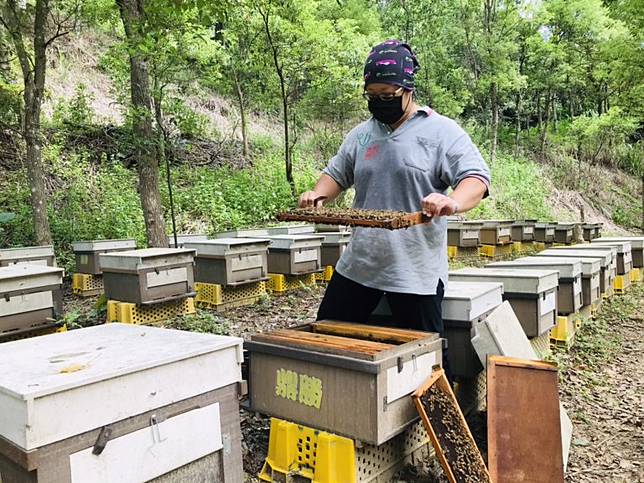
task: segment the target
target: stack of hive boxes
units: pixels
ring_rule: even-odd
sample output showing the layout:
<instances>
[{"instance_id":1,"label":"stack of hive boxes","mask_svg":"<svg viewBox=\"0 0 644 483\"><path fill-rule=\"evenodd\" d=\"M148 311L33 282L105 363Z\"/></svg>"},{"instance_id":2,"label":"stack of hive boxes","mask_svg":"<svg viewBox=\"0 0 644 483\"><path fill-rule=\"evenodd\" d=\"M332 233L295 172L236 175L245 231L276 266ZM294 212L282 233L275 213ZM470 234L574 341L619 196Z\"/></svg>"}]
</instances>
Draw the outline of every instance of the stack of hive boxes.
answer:
<instances>
[{"instance_id":1,"label":"stack of hive boxes","mask_svg":"<svg viewBox=\"0 0 644 483\"><path fill-rule=\"evenodd\" d=\"M81 296L93 296L103 293L103 287L102 272L100 262L100 254L131 250L136 248L136 242L132 239L123 239L119 240L108 240L78 241L71 244L75 253L76 271L73 275L72 282L72 288L74 293Z\"/></svg>"}]
</instances>

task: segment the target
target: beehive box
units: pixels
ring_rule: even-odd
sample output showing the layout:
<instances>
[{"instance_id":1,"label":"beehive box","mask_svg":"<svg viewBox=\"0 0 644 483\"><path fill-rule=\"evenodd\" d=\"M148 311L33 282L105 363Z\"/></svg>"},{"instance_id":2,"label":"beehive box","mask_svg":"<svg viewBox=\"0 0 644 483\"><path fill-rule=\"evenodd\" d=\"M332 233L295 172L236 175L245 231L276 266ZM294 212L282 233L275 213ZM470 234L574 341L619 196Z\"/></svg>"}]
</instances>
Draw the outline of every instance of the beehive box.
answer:
<instances>
[{"instance_id":1,"label":"beehive box","mask_svg":"<svg viewBox=\"0 0 644 483\"><path fill-rule=\"evenodd\" d=\"M242 238L222 238L214 240L208 240L200 242L187 242L184 248L196 250L195 265L195 282L218 284L226 286L234 286L268 279L268 239Z\"/></svg>"},{"instance_id":2,"label":"beehive box","mask_svg":"<svg viewBox=\"0 0 644 483\"><path fill-rule=\"evenodd\" d=\"M558 250L572 250L593 251L600 251L606 255L611 257L610 280L611 285L617 274L617 268L618 250L617 246L609 246L594 244L575 244L577 245L553 247Z\"/></svg>"},{"instance_id":3,"label":"beehive box","mask_svg":"<svg viewBox=\"0 0 644 483\"><path fill-rule=\"evenodd\" d=\"M298 224L290 224L273 227L268 228L268 234L272 236L277 235L285 235L306 234L310 234L316 231L314 224L304 223Z\"/></svg>"},{"instance_id":4,"label":"beehive box","mask_svg":"<svg viewBox=\"0 0 644 483\"><path fill-rule=\"evenodd\" d=\"M630 242L631 244L632 263L634 268L644 268L644 236L633 236L631 237L602 237L593 242L593 245L606 242L610 243L615 242Z\"/></svg>"},{"instance_id":5,"label":"beehive box","mask_svg":"<svg viewBox=\"0 0 644 483\"><path fill-rule=\"evenodd\" d=\"M576 312L582 307L582 263L580 259L555 258L556 257L523 257L510 261L494 262L487 265L485 267L502 268L521 268L527 270L558 270L559 286L557 304L558 315L568 315Z\"/></svg>"},{"instance_id":6,"label":"beehive box","mask_svg":"<svg viewBox=\"0 0 644 483\"><path fill-rule=\"evenodd\" d=\"M507 221L489 220L483 222L483 225L480 230L479 241L481 244L492 245L503 245L511 242L512 240L511 233L513 221Z\"/></svg>"},{"instance_id":7,"label":"beehive box","mask_svg":"<svg viewBox=\"0 0 644 483\"><path fill-rule=\"evenodd\" d=\"M633 267L632 250L630 241L604 241L600 239L591 241L591 246L612 246L617 248L617 275L625 275L629 274Z\"/></svg>"},{"instance_id":8,"label":"beehive box","mask_svg":"<svg viewBox=\"0 0 644 483\"><path fill-rule=\"evenodd\" d=\"M249 352L249 381L250 407L255 411L341 435L367 443L380 445L405 429L418 418L409 395L431 374L433 367L441 364L441 341L438 334L348 323L322 321L299 327L295 330L281 330L270 333L253 335L245 347Z\"/></svg>"},{"instance_id":9,"label":"beehive box","mask_svg":"<svg viewBox=\"0 0 644 483\"><path fill-rule=\"evenodd\" d=\"M471 224L460 222L456 222L448 221L448 246L465 247L476 247L479 243L480 224L473 225Z\"/></svg>"},{"instance_id":10,"label":"beehive box","mask_svg":"<svg viewBox=\"0 0 644 483\"><path fill-rule=\"evenodd\" d=\"M100 255L100 261L103 272L104 290L108 299L139 304L148 304L178 299L193 295L192 291L194 280L194 250L177 248L149 248L144 249L105 254Z\"/></svg>"},{"instance_id":11,"label":"beehive box","mask_svg":"<svg viewBox=\"0 0 644 483\"><path fill-rule=\"evenodd\" d=\"M270 241L268 260L268 269L270 273L289 275L298 275L316 272L321 270L321 247L324 237L316 234L311 235L277 235L268 237Z\"/></svg>"},{"instance_id":12,"label":"beehive box","mask_svg":"<svg viewBox=\"0 0 644 483\"><path fill-rule=\"evenodd\" d=\"M315 232L319 233L334 232L344 232L351 231L351 227L343 225L333 225L329 224L317 223L315 226Z\"/></svg>"},{"instance_id":13,"label":"beehive box","mask_svg":"<svg viewBox=\"0 0 644 483\"><path fill-rule=\"evenodd\" d=\"M208 236L205 234L177 234L177 240L178 248L183 248L187 242L199 242L208 240ZM176 248L175 243L174 234L168 235L169 244L170 248Z\"/></svg>"},{"instance_id":14,"label":"beehive box","mask_svg":"<svg viewBox=\"0 0 644 483\"><path fill-rule=\"evenodd\" d=\"M342 232L319 232L316 234L323 236L321 251L321 263L323 267L330 266L335 266L351 241L351 233L347 231Z\"/></svg>"},{"instance_id":15,"label":"beehive box","mask_svg":"<svg viewBox=\"0 0 644 483\"><path fill-rule=\"evenodd\" d=\"M0 267L4 267L19 264L30 264L52 266L52 267L56 266L54 251L53 246L49 245L45 246L40 246L0 249Z\"/></svg>"},{"instance_id":16,"label":"beehive box","mask_svg":"<svg viewBox=\"0 0 644 483\"><path fill-rule=\"evenodd\" d=\"M558 223L554 225L555 229L555 233L554 240L557 243L570 244L573 239L575 223Z\"/></svg>"},{"instance_id":17,"label":"beehive box","mask_svg":"<svg viewBox=\"0 0 644 483\"><path fill-rule=\"evenodd\" d=\"M545 243L553 243L555 236L555 225L551 223L536 223L534 233L534 240L538 242Z\"/></svg>"},{"instance_id":18,"label":"beehive box","mask_svg":"<svg viewBox=\"0 0 644 483\"><path fill-rule=\"evenodd\" d=\"M242 357L242 339L123 324L108 324L4 344L0 357L0 474L5 482L108 483L121 482L221 481L239 483L243 482L238 402Z\"/></svg>"},{"instance_id":19,"label":"beehive box","mask_svg":"<svg viewBox=\"0 0 644 483\"><path fill-rule=\"evenodd\" d=\"M589 241L593 241L591 240L601 237L601 230L604 224L600 223L585 223L582 225L583 231L583 236L584 240Z\"/></svg>"},{"instance_id":20,"label":"beehive box","mask_svg":"<svg viewBox=\"0 0 644 483\"><path fill-rule=\"evenodd\" d=\"M0 341L18 334L55 325L55 320L62 315L62 297L61 290L63 274L63 269L41 265L19 264L0 268Z\"/></svg>"},{"instance_id":21,"label":"beehive box","mask_svg":"<svg viewBox=\"0 0 644 483\"><path fill-rule=\"evenodd\" d=\"M72 245L75 255L76 267L76 272L87 274L98 275L102 273L100 265L99 255L103 253L107 253L131 250L136 248L136 243L134 239L120 239L118 240L104 240L82 241L73 242Z\"/></svg>"},{"instance_id":22,"label":"beehive box","mask_svg":"<svg viewBox=\"0 0 644 483\"><path fill-rule=\"evenodd\" d=\"M535 260L546 260L550 258L554 258L559 261L568 261L570 262L577 261L581 262L582 274L582 306L587 306L591 305L600 298L601 260L590 258L583 258L571 256L569 257L551 257L539 254L532 258Z\"/></svg>"},{"instance_id":23,"label":"beehive box","mask_svg":"<svg viewBox=\"0 0 644 483\"><path fill-rule=\"evenodd\" d=\"M595 260L599 262L600 266L600 292L605 293L610 287L612 282L611 273L612 255L610 251L584 250L575 249L575 245L570 247L565 247L545 250L539 253L538 256L570 257Z\"/></svg>"},{"instance_id":24,"label":"beehive box","mask_svg":"<svg viewBox=\"0 0 644 483\"><path fill-rule=\"evenodd\" d=\"M214 236L215 239L224 238L263 238L268 236L269 234L267 229L261 229L243 229L233 230L222 232L216 233Z\"/></svg>"},{"instance_id":25,"label":"beehive box","mask_svg":"<svg viewBox=\"0 0 644 483\"><path fill-rule=\"evenodd\" d=\"M488 314L502 303L503 283L450 281L444 295L442 305L442 312L445 334L448 344L448 359L452 375L461 378L471 378L477 375L483 368L471 343L471 339L474 334L474 325L483 320Z\"/></svg>"},{"instance_id":26,"label":"beehive box","mask_svg":"<svg viewBox=\"0 0 644 483\"><path fill-rule=\"evenodd\" d=\"M465 268L448 273L450 281L489 282L499 282L503 284L503 299L509 302L527 337L537 337L545 333L555 325L557 314L558 272L554 270L524 270L512 268L502 268L494 269L489 268Z\"/></svg>"},{"instance_id":27,"label":"beehive box","mask_svg":"<svg viewBox=\"0 0 644 483\"><path fill-rule=\"evenodd\" d=\"M534 241L534 233L536 222L534 221L527 220L523 221L516 221L512 224L511 231L511 237L513 241L518 241L523 242Z\"/></svg>"}]
</instances>

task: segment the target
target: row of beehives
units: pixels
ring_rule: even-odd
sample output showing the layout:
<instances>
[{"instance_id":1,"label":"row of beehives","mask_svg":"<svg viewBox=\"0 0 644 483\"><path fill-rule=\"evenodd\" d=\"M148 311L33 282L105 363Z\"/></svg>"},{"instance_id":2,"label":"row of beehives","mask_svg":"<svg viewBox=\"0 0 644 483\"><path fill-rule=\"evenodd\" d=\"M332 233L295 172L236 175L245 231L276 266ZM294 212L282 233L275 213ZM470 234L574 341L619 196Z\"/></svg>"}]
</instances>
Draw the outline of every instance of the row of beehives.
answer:
<instances>
[{"instance_id":1,"label":"row of beehives","mask_svg":"<svg viewBox=\"0 0 644 483\"><path fill-rule=\"evenodd\" d=\"M580 229L584 240L589 241L600 237L602 223L564 222L539 222L535 220L488 220L462 221L451 217L448 221L448 246L468 248L483 245L504 245L513 242L532 242L570 244L574 241L574 232L576 225Z\"/></svg>"}]
</instances>

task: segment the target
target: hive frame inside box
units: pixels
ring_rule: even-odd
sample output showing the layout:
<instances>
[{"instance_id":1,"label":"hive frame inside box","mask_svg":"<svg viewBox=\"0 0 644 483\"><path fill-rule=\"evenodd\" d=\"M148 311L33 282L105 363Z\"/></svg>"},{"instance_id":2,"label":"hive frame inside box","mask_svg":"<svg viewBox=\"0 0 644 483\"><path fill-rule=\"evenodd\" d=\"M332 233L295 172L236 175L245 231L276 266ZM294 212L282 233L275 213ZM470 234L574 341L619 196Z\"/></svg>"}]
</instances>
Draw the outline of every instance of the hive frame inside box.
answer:
<instances>
[{"instance_id":1,"label":"hive frame inside box","mask_svg":"<svg viewBox=\"0 0 644 483\"><path fill-rule=\"evenodd\" d=\"M162 443L165 432L170 435L171 427L163 427L166 421L174 425L178 420L173 418L195 412L212 412L219 415L221 441L213 441L215 451L205 454L185 453L175 458L184 458L179 467L171 468L157 474L148 472L160 470L144 468L139 470L148 477L153 474L149 481L159 483L184 481L219 481L226 483L241 483L243 479L242 471L241 436L238 403L238 384L234 383L216 390L128 418L109 425L110 434L105 443L105 448L99 456L91 455L92 449L99 441L103 428L99 428L32 450L26 451L0 437L0 479L9 483L83 483L92 478L100 478L95 474L85 472L98 468L117 472L109 474L119 476L118 481L130 481L114 467L116 462L110 454L111 448L117 448L123 457L122 442L148 432L151 443ZM122 464L141 465L151 465L149 460L133 460ZM102 455L110 465L92 464L91 459L100 460ZM94 482L111 483L112 479L92 479ZM137 473L125 469L126 474L132 475ZM161 451L161 456L171 457ZM213 440L218 436L213 433ZM171 460L164 463L171 464Z\"/></svg>"},{"instance_id":2,"label":"hive frame inside box","mask_svg":"<svg viewBox=\"0 0 644 483\"><path fill-rule=\"evenodd\" d=\"M395 346L391 349L377 353L372 360L360 359L353 357L267 342L271 339L258 335L244 345L249 352L249 387L250 405L253 410L279 418L286 419L371 444L379 445L405 429L417 416L408 395L432 372L432 368L441 364L442 340L435 334L422 332L423 338ZM309 383L314 380L318 386L319 407L312 406L307 400L311 394L301 394L298 380ZM276 394L284 394L284 381L291 377L293 382L292 392L287 397ZM374 327L349 323L367 331ZM297 330L305 330L310 326L299 326ZM377 327L382 330L402 330Z\"/></svg>"}]
</instances>

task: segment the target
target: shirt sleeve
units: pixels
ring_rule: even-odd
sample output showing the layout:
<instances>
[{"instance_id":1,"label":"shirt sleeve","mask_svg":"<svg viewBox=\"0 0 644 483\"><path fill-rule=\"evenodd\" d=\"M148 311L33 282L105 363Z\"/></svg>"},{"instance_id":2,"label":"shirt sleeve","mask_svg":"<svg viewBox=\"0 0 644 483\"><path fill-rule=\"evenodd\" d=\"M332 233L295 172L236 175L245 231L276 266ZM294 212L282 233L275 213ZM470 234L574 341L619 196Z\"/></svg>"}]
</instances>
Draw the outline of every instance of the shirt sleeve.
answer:
<instances>
[{"instance_id":1,"label":"shirt sleeve","mask_svg":"<svg viewBox=\"0 0 644 483\"><path fill-rule=\"evenodd\" d=\"M486 185L487 189L484 197L488 197L491 180L490 170L478 149L474 144L468 134L464 132L446 149L443 157L441 169L441 181L455 189L461 181L467 178L475 178L480 180Z\"/></svg>"},{"instance_id":2,"label":"shirt sleeve","mask_svg":"<svg viewBox=\"0 0 644 483\"><path fill-rule=\"evenodd\" d=\"M326 168L324 168L323 173L334 179L343 190L346 190L354 184L354 172L355 158L350 152L349 148L352 143L351 132L345 139L337 153L330 161Z\"/></svg>"}]
</instances>

